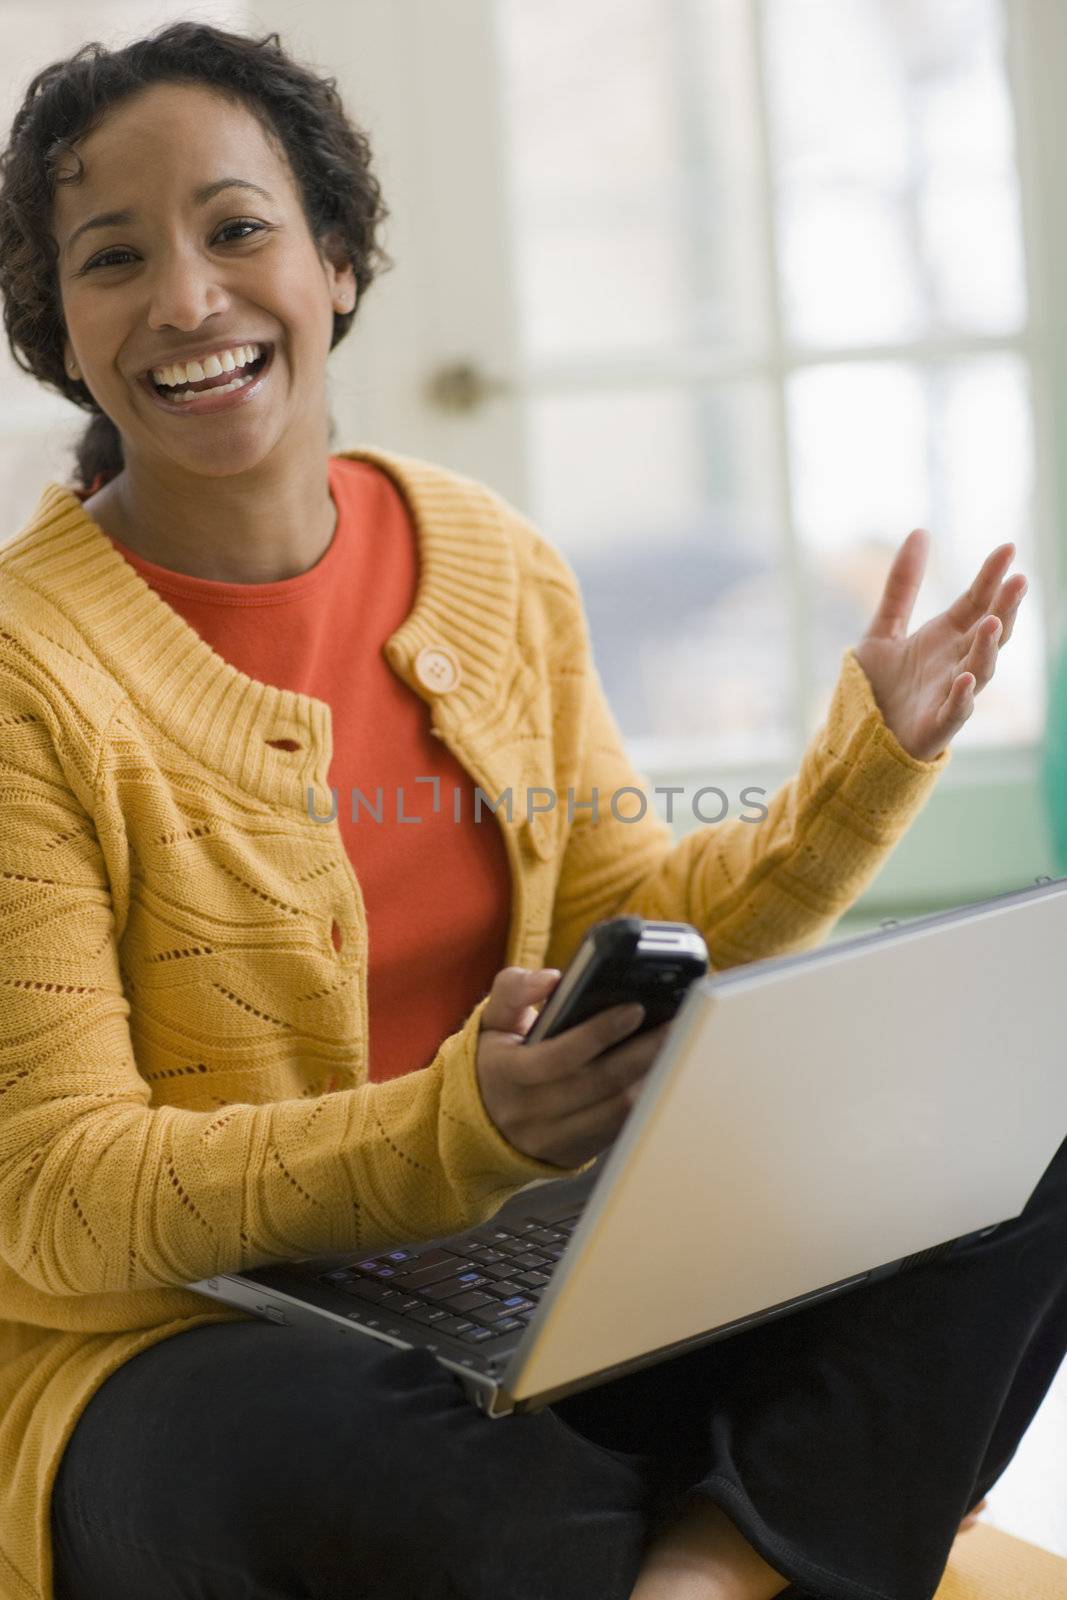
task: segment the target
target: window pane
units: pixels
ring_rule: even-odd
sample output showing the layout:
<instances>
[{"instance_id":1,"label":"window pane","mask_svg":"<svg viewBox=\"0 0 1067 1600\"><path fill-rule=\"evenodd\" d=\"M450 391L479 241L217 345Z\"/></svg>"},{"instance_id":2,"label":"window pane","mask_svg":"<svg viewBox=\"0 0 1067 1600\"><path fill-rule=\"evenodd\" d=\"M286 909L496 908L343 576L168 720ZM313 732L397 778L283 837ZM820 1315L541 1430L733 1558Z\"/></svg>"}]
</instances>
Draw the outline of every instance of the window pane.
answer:
<instances>
[{"instance_id":1,"label":"window pane","mask_svg":"<svg viewBox=\"0 0 1067 1600\"><path fill-rule=\"evenodd\" d=\"M767 0L765 44L785 318L790 338L803 345L849 344L967 332L1004 333L1020 328L1026 313L1020 214L1010 98L1003 58L1003 5L998 0Z\"/></svg>"},{"instance_id":2,"label":"window pane","mask_svg":"<svg viewBox=\"0 0 1067 1600\"><path fill-rule=\"evenodd\" d=\"M779 521L769 386L754 383L711 389L658 388L530 399L527 424L538 523L568 556L582 583L598 665L610 700L625 734L661 745L671 759L734 760L791 753L788 608L776 535Z\"/></svg>"},{"instance_id":3,"label":"window pane","mask_svg":"<svg viewBox=\"0 0 1067 1600\"><path fill-rule=\"evenodd\" d=\"M692 0L666 5L660 0L497 0L522 352L529 362L663 350L700 340L721 349L739 349L762 339L764 331L762 197L759 182L748 12L734 0Z\"/></svg>"},{"instance_id":4,"label":"window pane","mask_svg":"<svg viewBox=\"0 0 1067 1600\"><path fill-rule=\"evenodd\" d=\"M808 575L816 677L809 726L822 716L843 649L858 640L873 614L892 555L913 526L926 526L933 534L930 561L912 621L913 628L948 606L972 581L985 554L1008 539L1017 543L1016 570L1026 571L1031 583L1020 621L973 718L955 742L962 745L1028 742L1039 737L1043 718L1043 648L1039 588L1031 529L1033 476L1031 411L1026 366L1018 356L997 354L937 364L876 363L809 368L790 379L788 395L797 525Z\"/></svg>"},{"instance_id":5,"label":"window pane","mask_svg":"<svg viewBox=\"0 0 1067 1600\"><path fill-rule=\"evenodd\" d=\"M1030 540L1033 465L1027 364L1021 356L983 354L983 342L1025 332L1026 306L1013 117L1004 63L1004 0L590 0L498 1L518 296L531 491L584 579L606 682L629 734L644 740L695 739L705 753L788 750L788 703L796 673L791 611L803 600L813 667L808 726L822 713L843 652L866 627L891 557L910 527L925 522L936 539L921 603L929 616L961 591L993 545L1014 537L1035 593L963 743L1026 741L1040 732L1042 678L1039 603ZM774 474L781 452L767 395L786 389L792 495L806 594L787 604L786 509ZM883 355L886 347L945 338L974 353L945 362ZM721 382L688 389L674 381L685 356L724 356ZM710 565L737 549L763 562L743 579ZM768 337L773 274L786 320L784 350ZM642 555L652 534L668 578L660 595ZM770 117L766 150L760 137L760 68ZM823 363L820 348L841 346L862 359ZM620 552L642 601L625 599ZM759 219L773 216L774 248Z\"/></svg>"}]
</instances>

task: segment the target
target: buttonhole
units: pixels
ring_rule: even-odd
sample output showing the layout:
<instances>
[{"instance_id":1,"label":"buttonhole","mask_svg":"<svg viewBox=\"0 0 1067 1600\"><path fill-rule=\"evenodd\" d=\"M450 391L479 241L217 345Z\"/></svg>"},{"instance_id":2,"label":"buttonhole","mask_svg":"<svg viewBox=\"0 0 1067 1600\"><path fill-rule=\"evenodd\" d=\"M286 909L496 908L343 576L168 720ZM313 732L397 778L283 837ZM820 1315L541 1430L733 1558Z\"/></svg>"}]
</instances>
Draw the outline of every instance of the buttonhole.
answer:
<instances>
[{"instance_id":1,"label":"buttonhole","mask_svg":"<svg viewBox=\"0 0 1067 1600\"><path fill-rule=\"evenodd\" d=\"M331 940L335 950L340 951L342 944L342 935L341 930L336 920L333 920L331 927Z\"/></svg>"},{"instance_id":2,"label":"buttonhole","mask_svg":"<svg viewBox=\"0 0 1067 1600\"><path fill-rule=\"evenodd\" d=\"M289 738L282 738L280 739L272 739L266 741L271 747L287 751L297 751L302 748L299 742Z\"/></svg>"}]
</instances>

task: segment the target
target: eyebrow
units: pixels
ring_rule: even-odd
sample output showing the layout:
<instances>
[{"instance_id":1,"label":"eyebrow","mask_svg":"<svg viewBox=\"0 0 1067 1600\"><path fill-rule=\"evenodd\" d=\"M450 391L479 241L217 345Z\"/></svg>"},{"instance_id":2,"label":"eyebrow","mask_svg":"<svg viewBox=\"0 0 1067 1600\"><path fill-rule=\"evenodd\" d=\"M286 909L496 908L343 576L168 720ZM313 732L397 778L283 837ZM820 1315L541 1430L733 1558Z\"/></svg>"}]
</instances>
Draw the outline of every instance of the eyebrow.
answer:
<instances>
[{"instance_id":1,"label":"eyebrow","mask_svg":"<svg viewBox=\"0 0 1067 1600\"><path fill-rule=\"evenodd\" d=\"M77 239L88 231L129 223L135 220L135 213L129 209L102 213L89 219L74 230L63 249L64 256L69 255ZM193 198L196 205L204 205L224 189L236 187L250 191L273 203L273 197L265 190L251 181L233 177L226 177L203 186L194 192Z\"/></svg>"}]
</instances>

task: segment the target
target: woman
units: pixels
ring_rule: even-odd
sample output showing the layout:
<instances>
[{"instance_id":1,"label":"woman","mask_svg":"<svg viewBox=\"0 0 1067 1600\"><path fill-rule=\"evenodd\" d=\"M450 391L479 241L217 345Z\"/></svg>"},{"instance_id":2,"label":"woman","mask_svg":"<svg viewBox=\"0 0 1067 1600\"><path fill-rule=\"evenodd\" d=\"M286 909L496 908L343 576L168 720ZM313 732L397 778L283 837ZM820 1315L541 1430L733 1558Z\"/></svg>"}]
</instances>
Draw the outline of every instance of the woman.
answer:
<instances>
[{"instance_id":1,"label":"woman","mask_svg":"<svg viewBox=\"0 0 1067 1600\"><path fill-rule=\"evenodd\" d=\"M618 1134L659 1043L617 1010L536 1048L521 1037L590 922L622 910L698 923L721 967L815 943L868 882L928 794L1012 627L1025 585L1002 546L948 613L908 635L926 540L905 541L871 630L846 658L825 725L762 823L700 827L677 845L662 822L592 807L635 780L593 668L574 576L560 556L492 492L453 473L378 450L330 455L325 363L378 266L379 187L331 85L289 59L279 46L184 22L113 54L91 47L38 73L16 118L0 191L0 275L9 340L25 367L91 412L74 490L49 483L30 522L0 553L3 766L0 1264L6 1313L0 1367L0 1588L19 1597L112 1600L114 1596L637 1597L818 1595L921 1600L935 1587L960 1519L1004 1467L1063 1354L1063 1171L1051 1166L1022 1220L953 1259L566 1400L537 1414L489 1422L427 1353L282 1329L210 1303L182 1287L217 1271L446 1233L485 1220L520 1186L582 1168ZM398 791L396 819L380 829L346 800ZM501 802L546 787L575 801L569 813ZM488 830L472 816L471 778L499 808Z\"/></svg>"}]
</instances>

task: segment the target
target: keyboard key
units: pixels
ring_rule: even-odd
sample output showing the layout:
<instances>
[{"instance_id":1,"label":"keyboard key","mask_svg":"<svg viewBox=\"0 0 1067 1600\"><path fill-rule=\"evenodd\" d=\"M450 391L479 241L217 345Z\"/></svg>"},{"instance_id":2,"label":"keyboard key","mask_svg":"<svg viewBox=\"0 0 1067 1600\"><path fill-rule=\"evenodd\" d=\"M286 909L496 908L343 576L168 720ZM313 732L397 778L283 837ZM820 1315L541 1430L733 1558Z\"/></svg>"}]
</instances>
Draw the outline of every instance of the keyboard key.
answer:
<instances>
[{"instance_id":1,"label":"keyboard key","mask_svg":"<svg viewBox=\"0 0 1067 1600\"><path fill-rule=\"evenodd\" d=\"M514 1296L501 1303L510 1308L513 1314L517 1314L524 1309L535 1309L535 1302L528 1297L520 1296Z\"/></svg>"},{"instance_id":2,"label":"keyboard key","mask_svg":"<svg viewBox=\"0 0 1067 1600\"><path fill-rule=\"evenodd\" d=\"M523 1293L523 1285L512 1279L498 1280L492 1285L492 1292L499 1296L509 1296Z\"/></svg>"},{"instance_id":3,"label":"keyboard key","mask_svg":"<svg viewBox=\"0 0 1067 1600\"><path fill-rule=\"evenodd\" d=\"M419 1306L410 1310L407 1315L410 1320L424 1324L436 1323L447 1314L443 1307Z\"/></svg>"},{"instance_id":4,"label":"keyboard key","mask_svg":"<svg viewBox=\"0 0 1067 1600\"><path fill-rule=\"evenodd\" d=\"M515 1281L523 1287L528 1288L540 1288L551 1280L544 1272L528 1272L516 1275Z\"/></svg>"},{"instance_id":5,"label":"keyboard key","mask_svg":"<svg viewBox=\"0 0 1067 1600\"><path fill-rule=\"evenodd\" d=\"M334 1286L345 1293L368 1302L378 1303L394 1292L390 1284L373 1279L359 1277Z\"/></svg>"},{"instance_id":6,"label":"keyboard key","mask_svg":"<svg viewBox=\"0 0 1067 1600\"><path fill-rule=\"evenodd\" d=\"M474 1310L478 1307L492 1304L492 1297L478 1290L474 1290L458 1296L446 1302L449 1310L466 1312Z\"/></svg>"},{"instance_id":7,"label":"keyboard key","mask_svg":"<svg viewBox=\"0 0 1067 1600\"><path fill-rule=\"evenodd\" d=\"M413 1257L413 1264L418 1267L426 1267L441 1262L450 1263L455 1261L457 1257L457 1252L441 1247L436 1247L427 1251L416 1253Z\"/></svg>"},{"instance_id":8,"label":"keyboard key","mask_svg":"<svg viewBox=\"0 0 1067 1600\"><path fill-rule=\"evenodd\" d=\"M499 1260L492 1262L483 1261L478 1263L478 1270L486 1279L497 1280L506 1278L514 1271L514 1263L508 1260Z\"/></svg>"},{"instance_id":9,"label":"keyboard key","mask_svg":"<svg viewBox=\"0 0 1067 1600\"><path fill-rule=\"evenodd\" d=\"M513 1317L504 1317L496 1320L493 1326L497 1332L508 1332L524 1328L526 1325L526 1320Z\"/></svg>"},{"instance_id":10,"label":"keyboard key","mask_svg":"<svg viewBox=\"0 0 1067 1600\"><path fill-rule=\"evenodd\" d=\"M506 1302L499 1302L494 1306L489 1306L479 1309L476 1314L478 1320L497 1326L502 1320L507 1321L513 1318L515 1313L515 1306Z\"/></svg>"},{"instance_id":11,"label":"keyboard key","mask_svg":"<svg viewBox=\"0 0 1067 1600\"><path fill-rule=\"evenodd\" d=\"M527 1252L523 1254L514 1256L511 1265L528 1268L543 1267L546 1263L546 1259L541 1252Z\"/></svg>"},{"instance_id":12,"label":"keyboard key","mask_svg":"<svg viewBox=\"0 0 1067 1600\"><path fill-rule=\"evenodd\" d=\"M493 1329L474 1326L458 1336L465 1342L472 1343L480 1343L498 1336L497 1332Z\"/></svg>"},{"instance_id":13,"label":"keyboard key","mask_svg":"<svg viewBox=\"0 0 1067 1600\"><path fill-rule=\"evenodd\" d=\"M530 1231L528 1236L531 1240L544 1245L554 1244L565 1241L566 1236L554 1230L549 1230L539 1227Z\"/></svg>"},{"instance_id":14,"label":"keyboard key","mask_svg":"<svg viewBox=\"0 0 1067 1600\"><path fill-rule=\"evenodd\" d=\"M413 1298L395 1290L389 1290L380 1302L382 1308L397 1314L403 1315L422 1304L420 1300Z\"/></svg>"},{"instance_id":15,"label":"keyboard key","mask_svg":"<svg viewBox=\"0 0 1067 1600\"><path fill-rule=\"evenodd\" d=\"M448 1256L444 1259L426 1266L421 1264L411 1269L403 1269L397 1276L397 1284L408 1289L419 1289L424 1285L444 1280L472 1267L473 1263L455 1256Z\"/></svg>"},{"instance_id":16,"label":"keyboard key","mask_svg":"<svg viewBox=\"0 0 1067 1600\"><path fill-rule=\"evenodd\" d=\"M456 1335L460 1334L476 1326L469 1318L447 1314L434 1323L434 1329Z\"/></svg>"},{"instance_id":17,"label":"keyboard key","mask_svg":"<svg viewBox=\"0 0 1067 1600\"><path fill-rule=\"evenodd\" d=\"M489 1284L477 1274L468 1274L460 1276L448 1278L432 1284L422 1286L421 1293L430 1301L445 1301L469 1288L476 1288L485 1284L488 1289L496 1286Z\"/></svg>"}]
</instances>

